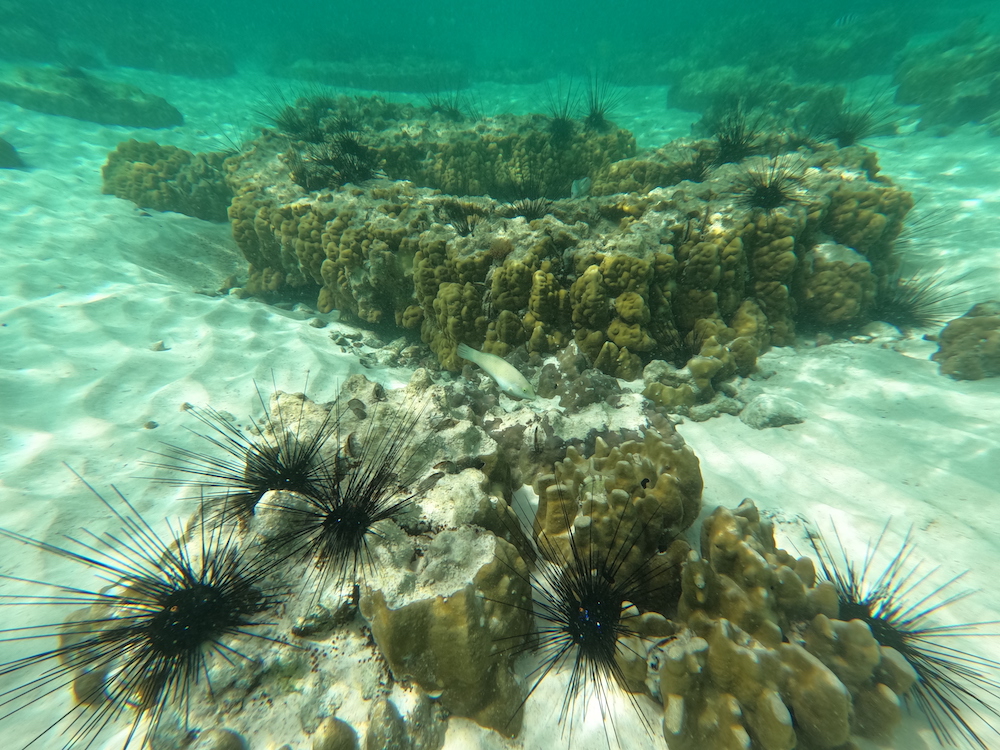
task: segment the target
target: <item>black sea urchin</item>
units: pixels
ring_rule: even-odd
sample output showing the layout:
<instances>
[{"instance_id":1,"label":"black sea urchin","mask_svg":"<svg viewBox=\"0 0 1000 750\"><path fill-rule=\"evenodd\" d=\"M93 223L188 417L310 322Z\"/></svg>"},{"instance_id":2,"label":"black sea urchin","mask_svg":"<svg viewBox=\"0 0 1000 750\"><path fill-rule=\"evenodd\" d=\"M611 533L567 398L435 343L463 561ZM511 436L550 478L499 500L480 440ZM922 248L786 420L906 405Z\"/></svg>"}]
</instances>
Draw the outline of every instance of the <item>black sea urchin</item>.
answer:
<instances>
[{"instance_id":1,"label":"black sea urchin","mask_svg":"<svg viewBox=\"0 0 1000 750\"><path fill-rule=\"evenodd\" d=\"M376 405L369 416L369 424L362 439L353 434L347 437L318 488L309 493L290 498L282 496L271 502L271 507L283 512L288 517L284 529L271 540L271 546L278 550L282 559L300 557L308 559L320 578L319 591L329 575L335 576L339 583L357 583L362 579L365 567L371 563L369 539L381 536L377 525L382 521L396 518L406 510L418 493L418 489L413 486L423 468L416 439L416 427L423 415L424 406L407 404L393 411L393 416L385 418L382 413L390 407Z\"/></svg>"},{"instance_id":2,"label":"black sea urchin","mask_svg":"<svg viewBox=\"0 0 1000 750\"><path fill-rule=\"evenodd\" d=\"M439 91L425 96L428 108L431 114L438 114L444 119L453 122L461 122L466 118L463 109L464 96L457 90L446 92Z\"/></svg>"},{"instance_id":3,"label":"black sea urchin","mask_svg":"<svg viewBox=\"0 0 1000 750\"><path fill-rule=\"evenodd\" d=\"M840 149L852 146L871 136L895 134L895 125L898 115L890 106L888 93L875 93L862 101L842 100L820 108L810 129L821 140L834 141Z\"/></svg>"},{"instance_id":4,"label":"black sea urchin","mask_svg":"<svg viewBox=\"0 0 1000 750\"><path fill-rule=\"evenodd\" d=\"M943 268L929 271L919 269L911 273L905 273L899 269L889 274L878 288L874 304L868 313L871 319L887 322L903 330L939 329L953 319L962 315L970 306L968 291L957 286L964 276L948 279Z\"/></svg>"},{"instance_id":5,"label":"black sea urchin","mask_svg":"<svg viewBox=\"0 0 1000 750\"><path fill-rule=\"evenodd\" d=\"M859 619L867 623L878 643L899 652L916 671L918 679L904 699L912 701L926 718L939 742L957 747L960 738L981 750L988 750L988 746L963 712L970 712L1000 736L993 722L1000 720L1000 663L961 649L953 640L997 634L983 632L980 627L997 623L973 622L936 626L932 621L935 614L972 593L953 589L963 575L936 584L931 580L937 568L924 571L921 562L913 560L914 546L910 533L880 573L876 570L874 561L886 536L888 523L868 551L860 567L849 560L839 537L835 532L836 550L831 549L824 537L814 530L807 532L824 576L837 588L840 601L840 618L844 620ZM925 593L916 593L923 588L930 589Z\"/></svg>"},{"instance_id":6,"label":"black sea urchin","mask_svg":"<svg viewBox=\"0 0 1000 750\"><path fill-rule=\"evenodd\" d=\"M597 132L607 132L613 125L610 119L611 113L623 103L626 93L625 89L613 82L608 77L593 73L589 76L584 98L585 109L583 115L583 122L586 129Z\"/></svg>"},{"instance_id":7,"label":"black sea urchin","mask_svg":"<svg viewBox=\"0 0 1000 750\"><path fill-rule=\"evenodd\" d=\"M736 184L737 202L747 208L769 214L779 208L802 202L803 196L801 189L802 177L790 164L786 158L772 158L742 170Z\"/></svg>"},{"instance_id":8,"label":"black sea urchin","mask_svg":"<svg viewBox=\"0 0 1000 750\"><path fill-rule=\"evenodd\" d=\"M577 106L578 96L571 81L564 89L561 81L554 86L546 84L546 97L545 108L548 119L548 130L552 144L558 147L564 147L570 144L576 129L573 113Z\"/></svg>"},{"instance_id":9,"label":"black sea urchin","mask_svg":"<svg viewBox=\"0 0 1000 750\"><path fill-rule=\"evenodd\" d=\"M534 631L514 637L512 651L533 651L541 661L528 675L530 683L523 705L548 675L569 667L570 675L557 720L571 740L579 710L596 701L609 746L613 735L620 746L609 690L617 686L632 705L649 734L655 733L621 665L625 660L638 659L644 664L647 656L640 644L647 639L637 628L641 614L636 604L655 600L668 586L663 575L672 563L657 563L653 557L637 565L628 563L639 540L646 536L651 519L626 523L622 513L606 549L600 549L591 539L593 525L587 517L582 524L566 524L574 529L568 538L568 552L543 535L521 556L534 561L534 572L526 579L533 592L533 610L537 623ZM516 568L507 566L514 575L524 578ZM515 538L526 539L524 534L512 533Z\"/></svg>"},{"instance_id":10,"label":"black sea urchin","mask_svg":"<svg viewBox=\"0 0 1000 750\"><path fill-rule=\"evenodd\" d=\"M758 152L762 133L760 127L764 114L758 111L752 118L740 99L711 108L704 121L715 139L715 147L714 164L737 163Z\"/></svg>"},{"instance_id":11,"label":"black sea urchin","mask_svg":"<svg viewBox=\"0 0 1000 750\"><path fill-rule=\"evenodd\" d=\"M232 642L238 636L272 640L251 630L264 624L257 617L278 601L262 584L270 569L259 556L239 550L233 530L201 524L192 541L172 527L167 539L157 533L116 489L118 501L108 501L87 485L121 525L117 532L69 540L69 546L61 547L0 528L0 536L41 550L81 566L98 578L92 587L55 584L4 575L8 581L56 589L55 593L24 596L4 595L2 605L77 607L64 622L8 627L1 631L3 643L59 640L56 644L0 664L0 676L16 675L24 681L0 694L0 722L69 687L74 704L33 735L4 732L6 747L37 747L49 734L58 734L63 750L91 748L101 735L129 714L130 727L122 748L144 746L167 708L177 709L188 720L192 689L202 678L209 680L208 664L212 653L227 661L250 660Z\"/></svg>"},{"instance_id":12,"label":"black sea urchin","mask_svg":"<svg viewBox=\"0 0 1000 750\"><path fill-rule=\"evenodd\" d=\"M305 141L311 143L321 143L324 139L324 132L321 121L328 114L329 98L291 95L280 89L276 88L262 93L264 101L256 110L256 114L263 118L283 135L292 140Z\"/></svg>"},{"instance_id":13,"label":"black sea urchin","mask_svg":"<svg viewBox=\"0 0 1000 750\"><path fill-rule=\"evenodd\" d=\"M508 178L495 184L491 188L491 192L496 198L505 202L507 214L512 217L522 216L529 222L541 218L547 214L552 204L543 194L543 187L539 179L529 172L523 175L511 170Z\"/></svg>"},{"instance_id":14,"label":"black sea urchin","mask_svg":"<svg viewBox=\"0 0 1000 750\"><path fill-rule=\"evenodd\" d=\"M313 428L306 431L304 422L305 396L299 396L299 405L294 414L287 414L278 401L273 412L269 410L260 391L254 384L264 413L263 420L250 420L255 435L246 434L230 417L212 408L189 407L189 411L208 428L209 432L191 432L220 450L217 454L206 453L166 443L164 451L154 453L167 459L168 463L156 462L147 465L182 473L188 477L155 477L156 481L184 487L194 481L200 485L215 515L245 517L251 514L261 496L270 490L289 490L305 495L318 495L335 471L336 457L323 453L330 438L336 435L338 426L332 410Z\"/></svg>"},{"instance_id":15,"label":"black sea urchin","mask_svg":"<svg viewBox=\"0 0 1000 750\"><path fill-rule=\"evenodd\" d=\"M343 131L334 134L324 143L307 148L304 155L293 161L292 168L292 177L296 183L310 191L341 186L350 183L357 185L380 175L380 164L378 151L367 145L357 132Z\"/></svg>"}]
</instances>

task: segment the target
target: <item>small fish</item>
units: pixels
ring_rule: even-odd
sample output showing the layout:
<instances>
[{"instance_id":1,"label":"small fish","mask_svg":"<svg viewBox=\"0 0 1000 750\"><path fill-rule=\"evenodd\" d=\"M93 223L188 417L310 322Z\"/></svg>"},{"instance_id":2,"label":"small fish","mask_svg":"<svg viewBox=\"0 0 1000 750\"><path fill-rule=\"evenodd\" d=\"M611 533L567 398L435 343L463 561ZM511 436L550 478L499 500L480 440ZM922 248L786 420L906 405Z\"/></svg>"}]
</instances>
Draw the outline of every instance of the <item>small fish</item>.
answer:
<instances>
[{"instance_id":1,"label":"small fish","mask_svg":"<svg viewBox=\"0 0 1000 750\"><path fill-rule=\"evenodd\" d=\"M861 15L857 13L848 13L836 19L833 24L834 28L846 28L857 24L861 19Z\"/></svg>"},{"instance_id":2,"label":"small fish","mask_svg":"<svg viewBox=\"0 0 1000 750\"><path fill-rule=\"evenodd\" d=\"M458 356L476 364L490 376L497 384L501 391L512 397L520 399L535 399L535 393L530 383L514 366L498 356L473 349L461 342L457 348Z\"/></svg>"},{"instance_id":3,"label":"small fish","mask_svg":"<svg viewBox=\"0 0 1000 750\"><path fill-rule=\"evenodd\" d=\"M592 182L590 177L583 177L572 182L571 189L571 197L574 199L579 199L587 197L589 195Z\"/></svg>"}]
</instances>

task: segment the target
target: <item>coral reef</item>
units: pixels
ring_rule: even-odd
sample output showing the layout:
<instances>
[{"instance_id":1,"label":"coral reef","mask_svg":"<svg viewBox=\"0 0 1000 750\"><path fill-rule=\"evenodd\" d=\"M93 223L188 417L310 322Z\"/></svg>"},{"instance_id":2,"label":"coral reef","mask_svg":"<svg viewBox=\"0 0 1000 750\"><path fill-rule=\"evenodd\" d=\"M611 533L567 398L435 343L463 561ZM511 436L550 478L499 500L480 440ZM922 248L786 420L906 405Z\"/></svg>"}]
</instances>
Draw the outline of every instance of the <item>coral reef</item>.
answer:
<instances>
[{"instance_id":1,"label":"coral reef","mask_svg":"<svg viewBox=\"0 0 1000 750\"><path fill-rule=\"evenodd\" d=\"M517 218L518 209L488 196L455 198L403 183L380 180L306 194L289 180L285 162L295 143L265 135L254 150L227 163L235 197L230 212L235 238L250 263L246 293L266 295L299 288L315 288L320 311L338 309L369 325L418 331L445 369L459 370L458 343L505 357L518 350L541 356L560 351L573 341L593 367L611 376L634 380L652 360L687 363L685 383L648 383L646 395L661 405L686 408L711 399L720 381L752 371L757 356L771 344L792 343L797 319L833 329L864 321L879 280L893 271L893 244L913 200L880 175L873 154L863 148L822 145L754 167L724 164L707 173L716 146L710 141L678 142L640 160L626 157L631 137L619 130L601 134L581 129L553 156L550 132L535 128L532 118L494 118L470 132L447 120L419 130L402 128L398 119L409 113L376 100L347 100L336 107L375 122L369 135L387 174L456 193L489 191L512 161L529 169L531 185L514 175L507 184L534 195L566 195L576 175L593 174L593 198L547 200L543 218ZM428 148L443 156L430 161L419 158Z\"/></svg>"},{"instance_id":2,"label":"coral reef","mask_svg":"<svg viewBox=\"0 0 1000 750\"><path fill-rule=\"evenodd\" d=\"M110 125L152 128L164 128L182 125L184 121L180 112L161 97L148 94L129 84L106 81L78 68L21 67L8 79L0 82L0 100L11 102L27 109Z\"/></svg>"},{"instance_id":3,"label":"coral reef","mask_svg":"<svg viewBox=\"0 0 1000 750\"><path fill-rule=\"evenodd\" d=\"M660 407L686 412L717 399L721 383L754 370L757 357L771 345L792 343L798 322L836 330L865 322L876 305L876 292L900 266L893 247L913 199L880 174L875 154L861 146L797 145L778 133L752 135L754 146L782 153L770 160L731 164L720 158L721 139L680 140L637 158L632 134L618 128L574 128L555 139L545 116L482 118L472 125L460 115L380 99L315 95L272 100L268 115L278 132L267 130L245 149L225 159L128 142L111 155L105 170L106 189L143 205L215 217L228 198L214 171L221 168L233 197L228 209L234 237L249 264L248 277L236 293L278 300L315 294L317 308L398 336L417 332L444 370L461 371L458 344L516 361L515 366L530 379L546 356L568 351L585 359L575 372L594 371L613 378L645 380L644 396ZM564 406L607 389L589 374L580 381L549 373L539 391L566 398ZM346 169L323 156L325 148L345 156L364 153L364 169ZM584 177L591 180L590 196L572 198L572 184ZM646 369L654 362L670 363L672 370L653 370Z\"/></svg>"},{"instance_id":4,"label":"coral reef","mask_svg":"<svg viewBox=\"0 0 1000 750\"><path fill-rule=\"evenodd\" d=\"M1000 135L1000 38L981 29L977 21L969 21L945 36L932 42L911 48L902 58L893 78L898 86L895 99L898 103L917 105L921 129L936 128L942 132L968 122L989 123L989 132Z\"/></svg>"},{"instance_id":5,"label":"coral reef","mask_svg":"<svg viewBox=\"0 0 1000 750\"><path fill-rule=\"evenodd\" d=\"M591 386L605 397L581 398L573 415L500 408L494 395L461 380L436 385L426 370L418 370L405 388L390 392L358 375L345 381L334 404L315 404L301 395L275 394L269 414L302 415L280 424L297 435L328 434L316 450L342 487L354 471L377 477L386 452L370 453L384 432L395 447L403 437L420 454L411 471L393 463L384 478L401 511L375 521L364 547L365 565L339 561L347 576L304 575L298 557L271 543L296 522L306 497L294 491L269 490L250 512L214 528L203 513L189 528L216 535L274 592L253 620L262 637L241 640L239 658L220 659L210 668L211 684L184 679L190 705L169 707L151 725L151 743L164 748L187 748L196 729L200 748L240 747L244 741L328 750L386 747L440 748L450 717L466 717L507 737L521 733L523 704L550 672L573 671L557 722L575 723L577 700L622 690L648 732L658 733L660 724L641 719L642 711L662 708L664 737L672 749L844 750L856 736L886 742L902 719L902 703L920 688L912 650L899 650L845 599L845 574L832 574L829 551L815 562L777 548L771 524L748 499L735 510L718 507L695 528L701 509L702 479L698 460L662 414L614 408L630 395L591 376ZM89 647L79 626L93 616L86 608L72 615L60 643L82 655L57 673L73 678L78 700L108 675L77 674ZM586 357L571 344L558 355L568 368L587 375ZM182 561L200 541L179 534L173 543ZM672 376L665 362L646 367L652 383ZM915 621L929 638L939 631L908 609L902 624ZM613 598L584 605L590 585ZM975 675L971 690L993 685L992 678ZM538 649L543 670L521 654ZM910 569L903 552L888 570ZM684 532L700 541L696 550L679 536ZM996 665L985 659L971 662L984 670Z\"/></svg>"},{"instance_id":6,"label":"coral reef","mask_svg":"<svg viewBox=\"0 0 1000 750\"><path fill-rule=\"evenodd\" d=\"M535 523L537 535L563 554L563 559L571 559L569 537L573 528L585 518L589 529L587 545L604 549L623 534L618 529L628 530L628 553L620 552L621 575L626 576L691 525L697 517L701 506L702 481L698 460L676 433L664 435L650 427L639 440L628 440L612 448L598 436L592 456L586 457L571 446L564 460L555 464L554 473L535 476L534 489L539 499ZM587 559L590 550L580 548L578 553ZM632 529L642 531L638 538L631 538Z\"/></svg>"},{"instance_id":7,"label":"coral reef","mask_svg":"<svg viewBox=\"0 0 1000 750\"><path fill-rule=\"evenodd\" d=\"M103 192L134 202L137 206L162 211L172 211L211 221L225 221L232 193L225 180L222 168L226 155L221 153L196 154L171 146L161 146L154 142L141 143L133 139L119 144L116 150L111 153L102 169Z\"/></svg>"},{"instance_id":8,"label":"coral reef","mask_svg":"<svg viewBox=\"0 0 1000 750\"><path fill-rule=\"evenodd\" d=\"M767 750L843 747L853 734L885 740L902 718L901 704L917 675L897 650L880 645L865 622L840 620L838 591L830 581L817 581L814 565L808 558L796 558L775 547L772 529L748 500L735 511L719 508L703 522L700 555L692 551L684 568L678 618L684 624L659 653L658 686L664 705L665 735L671 747L720 749L752 746Z\"/></svg>"},{"instance_id":9,"label":"coral reef","mask_svg":"<svg viewBox=\"0 0 1000 750\"><path fill-rule=\"evenodd\" d=\"M941 373L960 380L973 380L1000 376L1000 302L991 301L977 304L963 316L948 323L938 337L939 349L932 357L940 366Z\"/></svg>"}]
</instances>

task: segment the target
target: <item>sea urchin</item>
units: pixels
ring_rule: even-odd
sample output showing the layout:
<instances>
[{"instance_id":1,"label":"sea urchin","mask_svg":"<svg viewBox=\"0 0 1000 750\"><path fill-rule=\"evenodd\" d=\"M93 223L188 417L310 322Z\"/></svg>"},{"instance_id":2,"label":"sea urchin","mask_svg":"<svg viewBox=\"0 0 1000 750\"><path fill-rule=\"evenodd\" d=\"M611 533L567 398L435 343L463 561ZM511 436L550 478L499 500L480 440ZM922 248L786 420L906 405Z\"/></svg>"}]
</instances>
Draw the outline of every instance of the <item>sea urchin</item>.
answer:
<instances>
[{"instance_id":1,"label":"sea urchin","mask_svg":"<svg viewBox=\"0 0 1000 750\"><path fill-rule=\"evenodd\" d=\"M987 636L979 627L997 623L969 622L938 626L932 622L935 614L969 595L969 591L954 590L962 574L935 585L931 580L936 569L924 570L921 562L913 560L915 546L909 533L883 569L877 572L874 561L886 536L887 523L859 566L848 558L839 536L835 532L836 550L832 549L823 536L812 529L808 534L823 574L836 587L840 601L840 617L844 620L858 619L866 622L878 643L898 651L917 673L917 680L907 695L925 717L939 742L957 747L959 738L982 750L988 750L988 746L963 712L969 712L998 732L989 722L1000 719L996 702L1000 700L1000 663L961 649L954 639ZM924 594L914 593L925 587L929 590Z\"/></svg>"},{"instance_id":2,"label":"sea urchin","mask_svg":"<svg viewBox=\"0 0 1000 750\"><path fill-rule=\"evenodd\" d=\"M787 159L773 158L742 169L736 185L737 202L747 208L769 214L782 207L803 202L803 196L801 188L802 177L791 165Z\"/></svg>"},{"instance_id":3,"label":"sea urchin","mask_svg":"<svg viewBox=\"0 0 1000 750\"><path fill-rule=\"evenodd\" d=\"M652 519L625 521L625 512L619 514L610 542L601 546L593 536L593 520L586 516L566 525L573 529L568 538L568 550L541 534L525 556L534 560L534 571L526 580L533 592L533 611L538 623L533 631L513 638L510 651L533 651L540 662L528 675L530 683L525 703L548 675L569 668L569 678L557 720L572 741L573 728L588 705L596 703L609 747L613 735L616 745L622 746L611 705L611 689L620 688L649 734L655 734L621 664L636 658L645 663L644 637L637 628L642 615L636 603L654 600L664 587L662 573L672 564L656 562L652 557L636 566L632 550L647 533ZM525 578L515 567L507 566L512 574Z\"/></svg>"},{"instance_id":4,"label":"sea urchin","mask_svg":"<svg viewBox=\"0 0 1000 750\"><path fill-rule=\"evenodd\" d=\"M64 622L8 627L2 631L4 643L59 639L58 644L0 664L0 676L24 675L21 684L0 694L0 721L65 688L72 688L74 705L31 736L25 734L23 747L37 746L48 733L59 732L65 749L90 748L106 730L134 708L134 715L123 748L145 745L167 708L179 709L187 725L192 687L202 679L209 680L208 663L213 653L226 660L249 659L232 642L236 636L267 638L251 630L262 625L257 616L277 603L277 597L262 585L270 569L261 556L240 550L232 529L202 523L191 542L172 527L168 538L161 537L117 489L118 500L112 503L87 485L120 524L120 531L71 540L69 546L61 547L1 528L0 536L57 556L96 574L99 583L91 588L5 576L7 580L42 587L54 586L57 592L26 596L3 595L3 605L77 607Z\"/></svg>"},{"instance_id":5,"label":"sea urchin","mask_svg":"<svg viewBox=\"0 0 1000 750\"><path fill-rule=\"evenodd\" d=\"M330 464L330 469L316 490L294 496L280 495L266 504L287 517L282 529L270 541L269 547L278 550L281 559L304 558L310 561L319 578L317 592L323 589L328 575L334 575L340 584L360 582L366 566L371 564L370 538L382 536L377 525L382 521L397 518L412 502L420 490L413 486L423 467L415 429L424 412L424 406L407 403L393 410L392 416L386 417L384 412L392 407L376 404L368 418L369 424L362 439L353 434L346 437Z\"/></svg>"},{"instance_id":6,"label":"sea urchin","mask_svg":"<svg viewBox=\"0 0 1000 750\"><path fill-rule=\"evenodd\" d=\"M220 450L218 455L166 443L164 451L153 453L168 459L167 463L151 461L150 466L180 472L188 477L155 477L156 481L177 486L189 485L193 480L199 483L215 513L245 518L252 513L261 496L270 490L286 490L308 495L319 494L334 471L334 458L324 453L327 443L337 432L337 422L333 411L308 431L304 424L305 395L293 396L300 401L293 414L282 408L280 398L276 399L273 411L266 404L260 390L255 384L258 399L264 411L263 420L250 420L255 437L241 429L231 417L210 407L200 408L189 406L188 410L208 428L208 432L191 432Z\"/></svg>"}]
</instances>

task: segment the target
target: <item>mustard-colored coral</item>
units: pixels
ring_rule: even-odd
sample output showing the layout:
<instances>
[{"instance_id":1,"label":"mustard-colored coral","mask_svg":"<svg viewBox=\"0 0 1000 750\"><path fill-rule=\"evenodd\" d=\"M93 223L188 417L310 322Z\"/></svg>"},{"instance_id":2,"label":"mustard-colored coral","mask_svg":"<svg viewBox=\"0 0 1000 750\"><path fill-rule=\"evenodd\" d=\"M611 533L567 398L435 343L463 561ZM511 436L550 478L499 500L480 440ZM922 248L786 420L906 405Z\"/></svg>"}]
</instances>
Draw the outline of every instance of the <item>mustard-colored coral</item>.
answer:
<instances>
[{"instance_id":1,"label":"mustard-colored coral","mask_svg":"<svg viewBox=\"0 0 1000 750\"><path fill-rule=\"evenodd\" d=\"M102 169L103 185L102 192L133 201L138 207L164 211L171 211L211 221L225 221L233 193L226 182L222 166L226 154L217 153L195 154L173 146L161 146L154 142L139 142L133 139L121 143L110 153Z\"/></svg>"},{"instance_id":2,"label":"mustard-colored coral","mask_svg":"<svg viewBox=\"0 0 1000 750\"><path fill-rule=\"evenodd\" d=\"M566 459L555 465L553 474L536 477L534 488L540 500L535 522L540 534L564 553L563 559L571 559L567 534L578 518L588 518L587 540L577 540L579 553L587 560L589 544L608 551L616 545L624 547L621 574L626 575L656 552L661 541L671 538L694 522L700 509L702 481L698 459L676 434L664 435L653 429L647 429L641 440L629 441L612 448L598 437L593 456L586 457L572 448L568 448ZM633 540L631 531L623 536L621 529L641 531L639 538Z\"/></svg>"},{"instance_id":3,"label":"mustard-colored coral","mask_svg":"<svg viewBox=\"0 0 1000 750\"><path fill-rule=\"evenodd\" d=\"M751 374L759 356L772 344L791 344L800 318L835 327L862 319L876 289L896 263L891 246L913 200L883 177L873 180L878 165L864 148L799 150L801 199L775 210L756 210L735 199L738 172L727 166L714 171L701 184L682 182L669 189L550 202L545 216L527 223L508 206L485 195L460 199L406 183L386 182L307 194L288 179L288 142L260 138L252 152L226 161L237 194L230 210L234 236L250 264L246 290L255 295L313 286L321 312L339 309L368 324L417 330L446 370L463 366L454 353L458 341L505 356L518 346L539 354L557 353L574 340L590 365L616 378L635 378L652 361L687 362L688 388L697 401L708 401L727 377ZM400 122L380 124L379 143L391 176L420 172L420 182L463 193L478 193L526 178L542 180L553 195L568 195L570 181L590 172L577 167L586 162L608 172L633 169L635 161L612 168L630 142L624 131L579 135L567 154L556 154L539 118L489 118L476 129L447 125L430 134ZM690 394L674 382L646 389L657 403L687 402ZM673 149L685 159L700 157L704 145L682 143ZM441 145L442 159L426 160L426 145ZM472 228L462 223L471 211L482 219ZM844 247L835 258L824 247Z\"/></svg>"},{"instance_id":4,"label":"mustard-colored coral","mask_svg":"<svg viewBox=\"0 0 1000 750\"><path fill-rule=\"evenodd\" d=\"M992 301L975 305L967 314L950 322L940 334L938 351L933 355L933 359L940 364L941 373L956 379L974 380L1000 376L1000 302Z\"/></svg>"},{"instance_id":5,"label":"mustard-colored coral","mask_svg":"<svg viewBox=\"0 0 1000 750\"><path fill-rule=\"evenodd\" d=\"M863 620L838 620L840 605L837 589L829 582L817 581L814 566L808 558L796 558L775 547L771 528L748 500L735 511L719 508L703 522L700 554L690 553L683 572L678 619L686 625L662 650L658 679L664 703L664 729L670 746L690 750L754 746L766 750L841 748L855 734L883 741L901 719L901 700L915 683L916 673L897 650L880 645Z\"/></svg>"}]
</instances>

